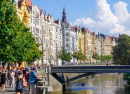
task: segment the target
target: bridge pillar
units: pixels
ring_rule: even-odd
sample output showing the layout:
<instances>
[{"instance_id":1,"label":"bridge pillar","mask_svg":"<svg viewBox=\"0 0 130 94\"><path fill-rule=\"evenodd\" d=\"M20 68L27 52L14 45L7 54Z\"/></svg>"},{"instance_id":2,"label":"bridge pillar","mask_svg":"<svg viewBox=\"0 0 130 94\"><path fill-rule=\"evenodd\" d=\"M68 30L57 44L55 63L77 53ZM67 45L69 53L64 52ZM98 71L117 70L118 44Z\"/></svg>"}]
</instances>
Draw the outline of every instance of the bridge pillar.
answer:
<instances>
[{"instance_id":1,"label":"bridge pillar","mask_svg":"<svg viewBox=\"0 0 130 94\"><path fill-rule=\"evenodd\" d=\"M66 90L65 84L62 84L62 90L63 94L65 94Z\"/></svg>"}]
</instances>

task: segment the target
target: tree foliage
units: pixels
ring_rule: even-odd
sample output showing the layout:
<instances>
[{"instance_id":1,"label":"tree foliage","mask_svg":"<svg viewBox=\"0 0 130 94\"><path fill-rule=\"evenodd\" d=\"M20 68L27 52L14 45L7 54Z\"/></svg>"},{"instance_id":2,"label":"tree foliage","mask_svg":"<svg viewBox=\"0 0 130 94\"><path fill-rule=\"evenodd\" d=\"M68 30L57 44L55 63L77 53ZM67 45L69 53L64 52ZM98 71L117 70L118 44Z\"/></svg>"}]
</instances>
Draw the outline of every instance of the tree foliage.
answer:
<instances>
[{"instance_id":1,"label":"tree foliage","mask_svg":"<svg viewBox=\"0 0 130 94\"><path fill-rule=\"evenodd\" d=\"M108 62L113 59L113 56L111 55L104 55L106 56L102 55L98 58L102 61L107 62Z\"/></svg>"},{"instance_id":2,"label":"tree foliage","mask_svg":"<svg viewBox=\"0 0 130 94\"><path fill-rule=\"evenodd\" d=\"M124 80L127 80L127 83L130 87L130 73L125 73L124 76Z\"/></svg>"},{"instance_id":3,"label":"tree foliage","mask_svg":"<svg viewBox=\"0 0 130 94\"><path fill-rule=\"evenodd\" d=\"M61 51L59 53L58 58L59 56L62 60L67 61L69 62L72 58L71 53L66 53L64 48L62 47Z\"/></svg>"},{"instance_id":4,"label":"tree foliage","mask_svg":"<svg viewBox=\"0 0 130 94\"><path fill-rule=\"evenodd\" d=\"M80 60L81 62L81 60L86 61L87 60L86 57L82 52L83 51L77 51L75 52L74 52L72 56L78 60L76 61Z\"/></svg>"},{"instance_id":5,"label":"tree foliage","mask_svg":"<svg viewBox=\"0 0 130 94\"><path fill-rule=\"evenodd\" d=\"M31 33L27 31L31 30L25 26L19 19L17 14L16 7L12 2L12 0L2 0L0 3L0 37L0 61L4 62L2 63L9 62L19 62L19 64L24 61L35 61L37 59L41 57L41 53L44 53L37 48L39 47L38 45L35 40L35 39Z\"/></svg>"},{"instance_id":6,"label":"tree foliage","mask_svg":"<svg viewBox=\"0 0 130 94\"><path fill-rule=\"evenodd\" d=\"M97 60L99 59L99 55L96 53L91 57Z\"/></svg>"},{"instance_id":7,"label":"tree foliage","mask_svg":"<svg viewBox=\"0 0 130 94\"><path fill-rule=\"evenodd\" d=\"M121 35L120 36L117 41L117 45L114 47L113 48L113 53L112 51L114 64L126 65L130 65L130 36L123 34Z\"/></svg>"}]
</instances>

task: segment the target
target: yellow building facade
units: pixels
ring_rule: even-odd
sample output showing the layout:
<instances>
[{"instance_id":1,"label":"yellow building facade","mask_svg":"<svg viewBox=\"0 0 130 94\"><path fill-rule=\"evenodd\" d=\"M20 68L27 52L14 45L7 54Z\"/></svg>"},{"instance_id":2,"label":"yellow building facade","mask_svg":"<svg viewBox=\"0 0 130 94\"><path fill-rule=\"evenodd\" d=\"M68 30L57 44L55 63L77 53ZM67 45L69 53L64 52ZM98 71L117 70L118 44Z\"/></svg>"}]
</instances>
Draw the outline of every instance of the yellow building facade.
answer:
<instances>
[{"instance_id":1,"label":"yellow building facade","mask_svg":"<svg viewBox=\"0 0 130 94\"><path fill-rule=\"evenodd\" d=\"M80 52L81 50L83 54L84 52L84 36L82 32L81 28L78 28L78 49Z\"/></svg>"},{"instance_id":2,"label":"yellow building facade","mask_svg":"<svg viewBox=\"0 0 130 94\"><path fill-rule=\"evenodd\" d=\"M24 25L30 28L30 13L29 8L26 3L26 0L20 0L18 3L18 16L20 20L24 23Z\"/></svg>"}]
</instances>

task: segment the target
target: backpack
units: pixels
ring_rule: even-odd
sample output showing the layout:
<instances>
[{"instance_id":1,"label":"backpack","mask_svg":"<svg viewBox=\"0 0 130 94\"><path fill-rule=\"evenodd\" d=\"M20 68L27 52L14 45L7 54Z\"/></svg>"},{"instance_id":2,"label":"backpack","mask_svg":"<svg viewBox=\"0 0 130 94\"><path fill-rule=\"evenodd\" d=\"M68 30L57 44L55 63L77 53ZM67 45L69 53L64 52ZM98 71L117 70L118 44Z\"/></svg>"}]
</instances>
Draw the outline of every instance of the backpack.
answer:
<instances>
[{"instance_id":1,"label":"backpack","mask_svg":"<svg viewBox=\"0 0 130 94\"><path fill-rule=\"evenodd\" d=\"M26 78L29 82L29 73Z\"/></svg>"},{"instance_id":2,"label":"backpack","mask_svg":"<svg viewBox=\"0 0 130 94\"><path fill-rule=\"evenodd\" d=\"M23 88L23 78L21 79L17 78L16 86L16 90L22 90Z\"/></svg>"}]
</instances>

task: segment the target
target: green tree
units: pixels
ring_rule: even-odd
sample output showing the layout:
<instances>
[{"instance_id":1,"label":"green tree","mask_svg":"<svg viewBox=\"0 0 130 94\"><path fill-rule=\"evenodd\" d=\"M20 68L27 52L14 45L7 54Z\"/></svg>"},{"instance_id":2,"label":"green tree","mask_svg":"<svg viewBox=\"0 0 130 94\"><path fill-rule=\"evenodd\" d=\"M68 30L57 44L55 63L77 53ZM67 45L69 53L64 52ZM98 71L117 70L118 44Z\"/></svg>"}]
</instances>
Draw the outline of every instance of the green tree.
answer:
<instances>
[{"instance_id":1,"label":"green tree","mask_svg":"<svg viewBox=\"0 0 130 94\"><path fill-rule=\"evenodd\" d=\"M65 61L69 62L72 58L71 53L66 53L64 48L62 47L61 51L59 53L58 57L59 57L64 61ZM63 64L63 63L62 62L62 64Z\"/></svg>"},{"instance_id":2,"label":"green tree","mask_svg":"<svg viewBox=\"0 0 130 94\"><path fill-rule=\"evenodd\" d=\"M113 52L112 52L114 64L126 65L130 65L130 36L124 34L120 35L120 36L117 41L117 45L114 47L113 48Z\"/></svg>"},{"instance_id":3,"label":"green tree","mask_svg":"<svg viewBox=\"0 0 130 94\"><path fill-rule=\"evenodd\" d=\"M102 55L98 58L103 62L105 62L106 58L106 57Z\"/></svg>"},{"instance_id":4,"label":"green tree","mask_svg":"<svg viewBox=\"0 0 130 94\"><path fill-rule=\"evenodd\" d=\"M72 55L73 57L77 59L78 62L78 51L75 51Z\"/></svg>"},{"instance_id":5,"label":"green tree","mask_svg":"<svg viewBox=\"0 0 130 94\"><path fill-rule=\"evenodd\" d=\"M98 59L99 61L99 55L96 53L92 56L92 58L96 59L96 63Z\"/></svg>"},{"instance_id":6,"label":"green tree","mask_svg":"<svg viewBox=\"0 0 130 94\"><path fill-rule=\"evenodd\" d=\"M11 43L13 38L14 38L15 35L18 27L17 28L17 24L21 24L20 23L17 16L15 7L11 1L12 0L2 0L0 3L0 37L1 35L0 40L0 61L4 62L3 63L3 67L6 62L10 62L14 60L13 53L13 48Z\"/></svg>"},{"instance_id":7,"label":"green tree","mask_svg":"<svg viewBox=\"0 0 130 94\"><path fill-rule=\"evenodd\" d=\"M110 60L112 60L113 56L111 55L106 55L105 57L108 63Z\"/></svg>"},{"instance_id":8,"label":"green tree","mask_svg":"<svg viewBox=\"0 0 130 94\"><path fill-rule=\"evenodd\" d=\"M127 83L130 87L130 73L125 73L124 76L124 80L127 80Z\"/></svg>"},{"instance_id":9,"label":"green tree","mask_svg":"<svg viewBox=\"0 0 130 94\"><path fill-rule=\"evenodd\" d=\"M78 51L74 52L72 56L78 60L76 61L80 60L81 63L81 60L86 61L87 60L86 56L81 52L83 51Z\"/></svg>"},{"instance_id":10,"label":"green tree","mask_svg":"<svg viewBox=\"0 0 130 94\"><path fill-rule=\"evenodd\" d=\"M41 55L42 51L39 51L38 47L36 43L35 39L32 34L28 32L29 30L19 19L16 11L16 7L12 2L12 0L3 0L1 1L0 2L0 37L0 61L4 62L3 63L3 65L7 62L19 62L19 66L23 61L33 61L35 57L36 58L39 58ZM34 54L34 51L36 55L32 55Z\"/></svg>"},{"instance_id":11,"label":"green tree","mask_svg":"<svg viewBox=\"0 0 130 94\"><path fill-rule=\"evenodd\" d=\"M123 34L121 35L120 35L117 41L117 45L114 47L113 48L113 52L112 52L114 64L126 65L130 65L130 36ZM130 87L130 73L126 73L125 75L124 73L124 79L127 80L127 83Z\"/></svg>"}]
</instances>

